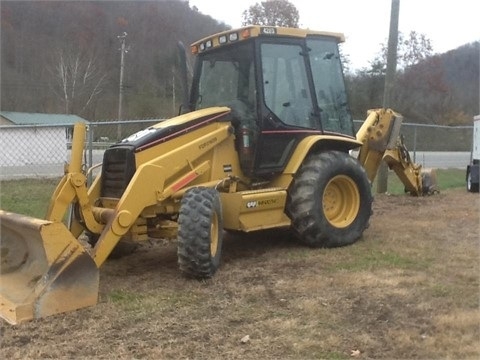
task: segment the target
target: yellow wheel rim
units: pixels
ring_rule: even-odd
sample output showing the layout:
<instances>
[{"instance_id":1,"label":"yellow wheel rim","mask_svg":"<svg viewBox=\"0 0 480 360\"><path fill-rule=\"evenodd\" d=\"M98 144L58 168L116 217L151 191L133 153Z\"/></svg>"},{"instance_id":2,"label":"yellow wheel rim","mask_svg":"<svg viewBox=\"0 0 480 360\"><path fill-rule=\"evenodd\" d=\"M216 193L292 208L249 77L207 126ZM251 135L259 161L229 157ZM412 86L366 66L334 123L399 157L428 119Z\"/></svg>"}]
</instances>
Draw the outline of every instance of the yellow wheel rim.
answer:
<instances>
[{"instance_id":1,"label":"yellow wheel rim","mask_svg":"<svg viewBox=\"0 0 480 360\"><path fill-rule=\"evenodd\" d=\"M339 175L334 177L330 180L325 188L323 195L323 210L326 218L330 224L337 228L344 228L350 225L356 218L360 208L360 196L358 188L355 182L350 177L343 175Z\"/></svg>"},{"instance_id":2,"label":"yellow wheel rim","mask_svg":"<svg viewBox=\"0 0 480 360\"><path fill-rule=\"evenodd\" d=\"M218 217L216 212L214 212L212 218L212 220L210 230L210 239L211 237L210 246L210 252L212 257L215 257L216 254L218 249L219 234L219 230Z\"/></svg>"}]
</instances>

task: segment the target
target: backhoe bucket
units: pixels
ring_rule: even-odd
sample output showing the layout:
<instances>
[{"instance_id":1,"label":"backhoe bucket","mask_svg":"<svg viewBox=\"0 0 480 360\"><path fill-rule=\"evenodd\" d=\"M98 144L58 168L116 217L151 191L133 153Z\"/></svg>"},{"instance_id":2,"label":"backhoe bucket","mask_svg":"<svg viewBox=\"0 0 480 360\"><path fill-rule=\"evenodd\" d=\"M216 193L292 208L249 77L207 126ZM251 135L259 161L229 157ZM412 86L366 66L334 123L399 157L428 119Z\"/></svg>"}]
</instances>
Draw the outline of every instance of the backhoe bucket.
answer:
<instances>
[{"instance_id":1,"label":"backhoe bucket","mask_svg":"<svg viewBox=\"0 0 480 360\"><path fill-rule=\"evenodd\" d=\"M99 281L99 270L90 255L81 243L71 234L63 223L37 219L0 210L1 235L0 310L0 316L12 324L91 306L97 304Z\"/></svg>"},{"instance_id":2,"label":"backhoe bucket","mask_svg":"<svg viewBox=\"0 0 480 360\"><path fill-rule=\"evenodd\" d=\"M439 192L439 188L435 169L427 168L422 168L421 170L422 186L422 191L423 195L429 195L434 194Z\"/></svg>"}]
</instances>

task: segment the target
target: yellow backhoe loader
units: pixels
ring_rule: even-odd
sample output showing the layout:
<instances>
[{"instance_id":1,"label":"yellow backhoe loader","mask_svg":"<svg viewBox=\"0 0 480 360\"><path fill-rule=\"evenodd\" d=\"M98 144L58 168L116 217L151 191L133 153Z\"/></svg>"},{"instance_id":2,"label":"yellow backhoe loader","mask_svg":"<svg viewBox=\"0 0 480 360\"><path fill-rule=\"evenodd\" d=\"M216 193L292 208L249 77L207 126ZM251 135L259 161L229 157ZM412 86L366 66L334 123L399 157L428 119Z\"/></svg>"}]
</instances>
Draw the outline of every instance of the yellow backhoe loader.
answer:
<instances>
[{"instance_id":1,"label":"yellow backhoe loader","mask_svg":"<svg viewBox=\"0 0 480 360\"><path fill-rule=\"evenodd\" d=\"M403 144L398 142L401 116L388 109L371 110L361 129L355 134L348 105L338 47L344 39L342 34L287 28L250 26L220 33L198 41L191 46L196 62L190 94L186 93L180 116L163 121L121 140L105 151L101 171L89 187L82 160L86 130L84 125L75 125L70 162L52 197L45 220L35 219L4 211L0 212L1 236L0 316L11 324L95 305L98 297L99 269L114 249L124 241L141 241L150 237L177 237L179 269L189 277L210 278L219 268L224 230L249 232L262 229L289 228L300 242L313 247L335 247L351 244L360 238L369 221L372 203L371 185L382 159L398 174L412 195L428 194L436 189L433 172L423 172L420 166L412 163ZM71 207L71 216L67 226L62 222ZM351 150L359 150L357 159L349 154ZM182 64L186 64L184 52Z\"/></svg>"}]
</instances>

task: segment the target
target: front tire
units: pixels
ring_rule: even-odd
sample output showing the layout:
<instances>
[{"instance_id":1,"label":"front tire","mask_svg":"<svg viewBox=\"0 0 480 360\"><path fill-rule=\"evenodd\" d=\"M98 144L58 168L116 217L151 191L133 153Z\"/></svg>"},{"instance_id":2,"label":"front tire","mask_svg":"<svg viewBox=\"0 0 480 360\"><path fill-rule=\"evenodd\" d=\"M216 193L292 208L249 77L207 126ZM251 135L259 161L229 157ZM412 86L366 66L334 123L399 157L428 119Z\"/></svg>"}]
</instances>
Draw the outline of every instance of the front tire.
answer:
<instances>
[{"instance_id":1,"label":"front tire","mask_svg":"<svg viewBox=\"0 0 480 360\"><path fill-rule=\"evenodd\" d=\"M208 278L213 276L218 268L220 263L221 253L223 238L223 222L220 197L217 191L209 188L197 187L187 191L183 197L181 202L178 221L178 262L180 270L187 276L198 278Z\"/></svg>"},{"instance_id":2,"label":"front tire","mask_svg":"<svg viewBox=\"0 0 480 360\"><path fill-rule=\"evenodd\" d=\"M337 151L331 151L309 155L295 176L289 191L287 205L287 211L292 221L292 227L296 235L301 242L312 247L337 247L352 244L360 238L367 227L372 211L372 200L371 187L365 171L357 160L345 153Z\"/></svg>"}]
</instances>

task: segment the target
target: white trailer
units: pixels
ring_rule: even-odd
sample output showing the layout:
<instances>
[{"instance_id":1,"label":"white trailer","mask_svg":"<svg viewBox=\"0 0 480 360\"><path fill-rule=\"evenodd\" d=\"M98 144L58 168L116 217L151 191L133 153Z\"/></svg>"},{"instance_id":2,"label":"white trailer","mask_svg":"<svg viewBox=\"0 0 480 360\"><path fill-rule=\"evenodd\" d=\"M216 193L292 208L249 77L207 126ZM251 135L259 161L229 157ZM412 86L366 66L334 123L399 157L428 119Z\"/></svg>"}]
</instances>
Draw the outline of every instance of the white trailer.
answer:
<instances>
[{"instance_id":1,"label":"white trailer","mask_svg":"<svg viewBox=\"0 0 480 360\"><path fill-rule=\"evenodd\" d=\"M480 115L476 115L474 118L473 139L471 156L470 163L467 167L466 176L467 191L471 192L479 192L480 164Z\"/></svg>"}]
</instances>

